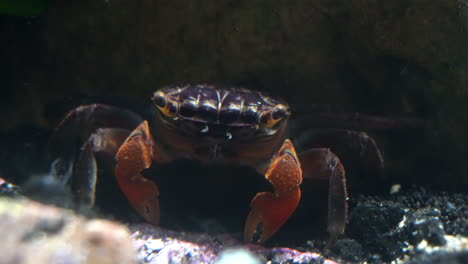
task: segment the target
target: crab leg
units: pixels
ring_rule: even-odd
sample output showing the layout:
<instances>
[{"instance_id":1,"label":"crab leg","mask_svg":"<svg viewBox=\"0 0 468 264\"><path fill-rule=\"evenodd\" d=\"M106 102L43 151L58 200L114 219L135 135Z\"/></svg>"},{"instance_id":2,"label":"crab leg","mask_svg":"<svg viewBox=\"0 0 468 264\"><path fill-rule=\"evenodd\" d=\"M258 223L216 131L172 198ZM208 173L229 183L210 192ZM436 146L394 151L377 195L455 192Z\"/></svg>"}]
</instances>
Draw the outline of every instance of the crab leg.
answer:
<instances>
[{"instance_id":1,"label":"crab leg","mask_svg":"<svg viewBox=\"0 0 468 264\"><path fill-rule=\"evenodd\" d=\"M84 105L70 111L61 123L57 127L49 142L49 150L52 156L60 156L73 150L74 150L75 145L79 139L85 140L95 131L99 128L120 128L130 130L130 131L134 129L143 121L141 117L132 111L113 106L101 104L93 104L91 105Z\"/></svg>"},{"instance_id":2,"label":"crab leg","mask_svg":"<svg viewBox=\"0 0 468 264\"><path fill-rule=\"evenodd\" d=\"M315 129L302 132L300 137L295 140L295 145L298 146L298 154L313 148L330 148L340 159L347 171L348 177L356 180L350 182L358 182L357 177L362 181L371 182L375 181L383 176L384 160L382 154L373 138L364 132L342 129ZM362 187L359 185L355 184L348 187L355 191Z\"/></svg>"},{"instance_id":3,"label":"crab leg","mask_svg":"<svg viewBox=\"0 0 468 264\"><path fill-rule=\"evenodd\" d=\"M77 147L82 147L77 145L88 140L88 148L93 148L93 139L87 140L99 128L115 128L128 130L128 134L143 121L141 117L135 113L118 107L100 104L93 104L78 107L70 111L64 119L55 130L49 141L48 148L53 164L51 168L51 174L55 176L59 182L66 184L73 178L76 170L74 167L75 163ZM109 141L113 136L104 136ZM116 155L114 150L112 156Z\"/></svg>"},{"instance_id":4,"label":"crab leg","mask_svg":"<svg viewBox=\"0 0 468 264\"><path fill-rule=\"evenodd\" d=\"M317 180L329 180L328 208L328 231L330 236L328 241L326 247L330 247L344 231L347 217L347 196L345 171L341 162L338 157L326 148L316 148L300 153L299 156L302 162L302 169L304 173L304 180L308 180L312 179Z\"/></svg>"},{"instance_id":5,"label":"crab leg","mask_svg":"<svg viewBox=\"0 0 468 264\"><path fill-rule=\"evenodd\" d=\"M155 225L159 224L159 199L158 201L159 192L154 182L147 179L141 174L142 170L150 166L154 155L154 151L155 143L150 133L147 121L144 121L132 132L120 148L116 156L117 163L115 169L115 173L119 186L131 204L145 220Z\"/></svg>"},{"instance_id":6,"label":"crab leg","mask_svg":"<svg viewBox=\"0 0 468 264\"><path fill-rule=\"evenodd\" d=\"M89 137L89 138L82 147L71 178L71 184L75 199L77 203L80 207L89 208L94 206L95 198L95 187L97 179L97 164L95 154L97 152L103 153L107 156L113 158L117 152L117 150L131 132L131 130L115 128L105 128L103 129L99 129Z\"/></svg>"},{"instance_id":7,"label":"crab leg","mask_svg":"<svg viewBox=\"0 0 468 264\"><path fill-rule=\"evenodd\" d=\"M268 192L257 193L250 204L252 208L247 218L245 226L244 236L245 242L255 242L262 243L269 239L287 220L296 209L301 196L300 186L302 179L302 170L293 145L290 140L285 140L281 148L272 160L269 168L265 176L272 184L274 188L274 193Z\"/></svg>"}]
</instances>

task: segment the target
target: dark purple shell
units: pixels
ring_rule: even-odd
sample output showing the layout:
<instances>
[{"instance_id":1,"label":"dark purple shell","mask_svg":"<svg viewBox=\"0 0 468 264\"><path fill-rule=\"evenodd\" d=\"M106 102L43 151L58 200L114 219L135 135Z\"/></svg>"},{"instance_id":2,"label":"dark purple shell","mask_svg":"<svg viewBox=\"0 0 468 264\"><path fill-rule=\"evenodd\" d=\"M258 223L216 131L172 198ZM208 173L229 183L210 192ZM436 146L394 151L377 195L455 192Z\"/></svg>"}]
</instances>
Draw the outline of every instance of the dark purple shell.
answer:
<instances>
[{"instance_id":1,"label":"dark purple shell","mask_svg":"<svg viewBox=\"0 0 468 264\"><path fill-rule=\"evenodd\" d=\"M262 94L262 93L241 88L223 88L207 85L195 85L193 86L172 86L164 88L160 90L166 95L171 110L176 116L185 120L189 120L211 124L221 124L235 126L242 126L257 125L260 121L261 113L270 111L280 104L285 105L284 103Z\"/></svg>"}]
</instances>

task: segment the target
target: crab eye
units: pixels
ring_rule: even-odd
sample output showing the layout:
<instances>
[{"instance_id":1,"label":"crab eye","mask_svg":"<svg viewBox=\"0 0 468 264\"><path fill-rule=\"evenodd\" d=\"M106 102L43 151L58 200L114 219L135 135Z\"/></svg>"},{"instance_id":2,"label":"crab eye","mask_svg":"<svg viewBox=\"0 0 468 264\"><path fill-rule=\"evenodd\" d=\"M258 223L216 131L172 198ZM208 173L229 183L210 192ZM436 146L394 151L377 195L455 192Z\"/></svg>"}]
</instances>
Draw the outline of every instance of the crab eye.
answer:
<instances>
[{"instance_id":1,"label":"crab eye","mask_svg":"<svg viewBox=\"0 0 468 264\"><path fill-rule=\"evenodd\" d=\"M168 102L167 108L166 106L163 112L164 112L165 116L166 115L170 117L174 117L178 114L178 110L179 108L178 104L175 103L177 102Z\"/></svg>"},{"instance_id":2,"label":"crab eye","mask_svg":"<svg viewBox=\"0 0 468 264\"><path fill-rule=\"evenodd\" d=\"M167 103L167 99L164 93L160 91L156 92L155 92L152 98L152 100L155 104L157 106L160 108L162 108L166 107Z\"/></svg>"},{"instance_id":3,"label":"crab eye","mask_svg":"<svg viewBox=\"0 0 468 264\"><path fill-rule=\"evenodd\" d=\"M174 117L177 115L178 111L178 106L176 102L170 101L168 99L164 93L160 91L157 92L153 94L152 100L157 107L158 107L162 114L169 117Z\"/></svg>"},{"instance_id":4,"label":"crab eye","mask_svg":"<svg viewBox=\"0 0 468 264\"><path fill-rule=\"evenodd\" d=\"M273 110L263 113L260 117L260 124L265 127L272 127L277 124L280 120L285 118L288 114L288 110L285 106L280 104L276 106Z\"/></svg>"},{"instance_id":5,"label":"crab eye","mask_svg":"<svg viewBox=\"0 0 468 264\"><path fill-rule=\"evenodd\" d=\"M272 110L271 116L273 120L278 120L282 119L286 116L288 112L286 107L285 106L280 104L281 105L276 106L273 111Z\"/></svg>"}]
</instances>

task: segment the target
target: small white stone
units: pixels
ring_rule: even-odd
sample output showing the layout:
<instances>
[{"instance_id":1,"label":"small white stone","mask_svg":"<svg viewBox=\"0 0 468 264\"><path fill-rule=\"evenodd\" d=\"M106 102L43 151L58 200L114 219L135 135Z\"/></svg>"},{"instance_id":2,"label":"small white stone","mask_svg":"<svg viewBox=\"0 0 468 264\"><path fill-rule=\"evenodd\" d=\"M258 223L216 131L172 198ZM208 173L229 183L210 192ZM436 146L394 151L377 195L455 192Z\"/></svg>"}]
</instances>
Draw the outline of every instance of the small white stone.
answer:
<instances>
[{"instance_id":1,"label":"small white stone","mask_svg":"<svg viewBox=\"0 0 468 264\"><path fill-rule=\"evenodd\" d=\"M154 251L158 251L162 249L164 247L165 243L160 239L156 239L154 240L150 240L146 241L145 245L147 249L154 252Z\"/></svg>"},{"instance_id":2,"label":"small white stone","mask_svg":"<svg viewBox=\"0 0 468 264\"><path fill-rule=\"evenodd\" d=\"M215 264L241 264L239 263L246 264L261 264L261 263L260 259L251 252L247 250L243 249L229 249L220 253L219 257Z\"/></svg>"},{"instance_id":3,"label":"small white stone","mask_svg":"<svg viewBox=\"0 0 468 264\"><path fill-rule=\"evenodd\" d=\"M390 194L392 195L398 193L401 189L401 185L399 184L395 184L391 186L390 190Z\"/></svg>"}]
</instances>

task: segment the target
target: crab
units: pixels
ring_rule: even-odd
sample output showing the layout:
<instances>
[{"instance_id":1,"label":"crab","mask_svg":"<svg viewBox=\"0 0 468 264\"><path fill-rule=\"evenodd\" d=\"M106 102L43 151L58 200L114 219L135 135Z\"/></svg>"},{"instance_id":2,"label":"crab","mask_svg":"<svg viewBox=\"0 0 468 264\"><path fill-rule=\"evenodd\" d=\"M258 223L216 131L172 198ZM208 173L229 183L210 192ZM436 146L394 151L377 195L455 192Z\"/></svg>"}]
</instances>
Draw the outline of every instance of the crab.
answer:
<instances>
[{"instance_id":1,"label":"crab","mask_svg":"<svg viewBox=\"0 0 468 264\"><path fill-rule=\"evenodd\" d=\"M64 183L71 182L76 200L79 204L91 207L95 202L95 189L98 167L95 154L99 152L115 158L114 174L119 186L133 208L149 223L158 225L160 220L159 203L159 192L157 183L145 177L141 172L153 165L169 163L182 158L199 160L204 163L234 164L251 167L268 180L273 187L273 192L259 192L252 199L250 212L245 220L244 237L245 242L264 243L280 229L295 211L301 199L301 184L303 180L324 179L329 180L328 219L329 246L344 232L347 215L347 196L345 170L339 158L328 148L314 147L298 152L288 134L288 126L291 110L287 103L256 91L233 87L219 87L211 85L173 85L157 90L151 99L157 110L153 121L149 122L130 110L105 104L82 105L70 111L56 129L50 141L53 162L52 166L53 174L59 175ZM345 130L327 131L328 136L339 138L343 136L363 141L380 155L374 141L365 134ZM318 137L310 136L304 140L312 146ZM83 142L80 150L76 151L72 148L76 142Z\"/></svg>"}]
</instances>

